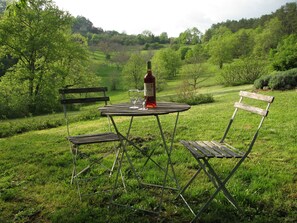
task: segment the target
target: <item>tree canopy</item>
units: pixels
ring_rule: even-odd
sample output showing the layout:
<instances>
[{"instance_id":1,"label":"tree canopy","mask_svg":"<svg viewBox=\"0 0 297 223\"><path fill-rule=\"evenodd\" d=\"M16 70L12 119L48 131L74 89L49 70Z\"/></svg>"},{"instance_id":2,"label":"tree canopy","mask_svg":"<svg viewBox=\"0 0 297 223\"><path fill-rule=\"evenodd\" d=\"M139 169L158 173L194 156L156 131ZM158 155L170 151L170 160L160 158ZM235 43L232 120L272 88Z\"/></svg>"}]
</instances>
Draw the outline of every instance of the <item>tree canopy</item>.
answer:
<instances>
[{"instance_id":1,"label":"tree canopy","mask_svg":"<svg viewBox=\"0 0 297 223\"><path fill-rule=\"evenodd\" d=\"M24 115L53 111L57 108L57 100L58 88L81 83L85 83L87 78L84 74L84 61L87 61L86 39L79 35L71 35L72 18L70 14L60 10L53 4L51 0L28 0L26 5L22 7L18 7L18 5L11 5L0 21L0 45L2 54L9 55L17 60L17 63L12 66L1 78L0 85L0 99L3 110L6 106L5 112L0 112L7 116L19 111Z\"/></svg>"}]
</instances>

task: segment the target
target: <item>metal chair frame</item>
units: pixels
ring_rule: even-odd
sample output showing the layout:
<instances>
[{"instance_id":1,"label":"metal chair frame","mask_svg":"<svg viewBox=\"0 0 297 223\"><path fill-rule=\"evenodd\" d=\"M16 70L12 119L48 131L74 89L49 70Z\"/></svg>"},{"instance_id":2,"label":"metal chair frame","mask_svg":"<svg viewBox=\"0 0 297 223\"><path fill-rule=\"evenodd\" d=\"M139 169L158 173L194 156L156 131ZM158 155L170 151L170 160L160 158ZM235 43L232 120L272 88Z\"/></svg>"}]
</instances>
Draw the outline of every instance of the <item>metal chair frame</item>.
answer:
<instances>
[{"instance_id":1,"label":"metal chair frame","mask_svg":"<svg viewBox=\"0 0 297 223\"><path fill-rule=\"evenodd\" d=\"M189 209L193 214L195 216L192 222L194 222L200 218L202 214L221 190L227 199L237 210L241 211L241 210L234 198L226 188L226 184L235 173L239 167L248 156L250 153L253 147L265 118L267 117L269 108L275 97L243 91L239 92L240 97L239 102L234 103L235 110L231 118L223 136L219 142L215 141L196 141L180 140L181 144L187 148L197 161L200 166L194 175L182 189L176 198L181 197ZM260 122L246 150L244 152L237 149L225 142L227 136L237 114L239 109L241 110L253 113L261 116ZM196 214L183 195L183 194L202 170L206 174L216 189L215 191L207 201ZM239 159L235 166L231 170L225 179L223 179L218 175L213 166L209 161L213 158L228 158ZM265 109L245 104L242 102L244 98L266 102L267 104Z\"/></svg>"},{"instance_id":2,"label":"metal chair frame","mask_svg":"<svg viewBox=\"0 0 297 223\"><path fill-rule=\"evenodd\" d=\"M119 145L112 150L102 156L96 160L89 160L89 164L84 168L77 171L78 157L84 157L83 153L80 150L80 146L93 144L97 144L109 142L121 142L117 134L111 131L110 124L109 122L109 132L98 133L94 134L75 135L71 135L69 126L70 124L67 109L67 105L80 104L89 104L99 102L104 102L106 106L110 99L106 94L107 90L107 87L92 87L90 88L74 88L60 89L59 92L61 96L61 100L60 101L63 106L64 116L66 121L67 133L67 138L69 142L70 146L70 151L72 155L73 161L73 166L71 180L71 185L75 181L77 186L78 192L80 199L82 199L82 195L78 181L78 178L84 173L89 170L93 165L98 164L102 164L102 160L107 156L115 152L115 158L111 168L106 167L110 172L109 176L111 176L115 166L119 153ZM96 94L96 96L88 96L91 94Z\"/></svg>"}]
</instances>

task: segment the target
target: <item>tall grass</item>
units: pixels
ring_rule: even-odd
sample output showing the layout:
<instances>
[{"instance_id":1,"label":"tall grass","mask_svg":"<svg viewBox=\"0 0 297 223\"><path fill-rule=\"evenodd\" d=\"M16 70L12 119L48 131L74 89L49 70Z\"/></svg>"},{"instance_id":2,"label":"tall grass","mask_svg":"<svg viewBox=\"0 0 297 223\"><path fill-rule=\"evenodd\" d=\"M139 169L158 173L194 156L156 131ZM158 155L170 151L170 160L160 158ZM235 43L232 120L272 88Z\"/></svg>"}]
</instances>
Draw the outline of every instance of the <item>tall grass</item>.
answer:
<instances>
[{"instance_id":1,"label":"tall grass","mask_svg":"<svg viewBox=\"0 0 297 223\"><path fill-rule=\"evenodd\" d=\"M175 193L165 191L162 215L156 215L143 212L137 212L107 203L111 193L100 193L95 196L87 197L80 201L75 186L69 184L72 167L72 159L66 139L66 130L64 125L53 128L28 132L0 139L0 222L189 222L193 216L180 200L174 200ZM249 159L244 162L227 186L230 191L235 197L244 211L241 215L220 195L202 216L201 222L297 222L297 185L296 177L297 155L296 151L297 139L296 134L297 130L296 109L297 94L295 90L280 92L275 90L262 93L275 96L275 101L271 107L269 116L266 120ZM233 102L238 99L238 87L227 90L223 91L213 89L215 99L215 103L193 106L189 111L181 113L178 125L177 133L172 156L176 173L180 184L184 185L198 166L190 154L177 142L182 139L201 139L220 138L232 113ZM158 199L160 195L158 190L138 188L128 165L124 162L123 173L130 193L126 195L120 189L116 192L120 195L117 201L121 203L139 204L139 206L153 209L158 203ZM162 142L157 131L156 121L152 118L136 118L131 132L132 138L143 150L149 150L149 145L157 146ZM210 193L211 183L202 176L188 193L197 206L208 197ZM78 121L75 129L78 133L83 130L90 132L108 130L108 121L103 117L96 116L94 119ZM153 182L158 181L159 170L149 163L142 176L146 181ZM166 137L172 132L174 115L160 116ZM110 178L101 178L91 184L91 190L102 191L103 181L113 185L115 174ZM136 151L130 150L131 158L138 170L141 166L141 156ZM122 132L128 127L129 119L124 117L117 117L116 120ZM162 151L157 150L154 157L161 162L165 161ZM113 92L115 100L126 100L122 93L118 95ZM104 152L113 146L107 143L103 147ZM106 161L113 161L112 156ZM57 114L52 117L59 115L63 118L63 114ZM225 169L230 166L226 162Z\"/></svg>"}]
</instances>

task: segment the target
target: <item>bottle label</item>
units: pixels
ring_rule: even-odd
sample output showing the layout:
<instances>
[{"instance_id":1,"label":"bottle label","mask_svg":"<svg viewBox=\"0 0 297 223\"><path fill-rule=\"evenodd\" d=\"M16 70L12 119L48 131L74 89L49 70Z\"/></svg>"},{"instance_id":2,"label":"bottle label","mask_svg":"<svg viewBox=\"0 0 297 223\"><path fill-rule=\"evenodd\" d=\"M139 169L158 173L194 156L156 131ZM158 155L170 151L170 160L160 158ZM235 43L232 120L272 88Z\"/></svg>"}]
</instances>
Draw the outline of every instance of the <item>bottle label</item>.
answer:
<instances>
[{"instance_id":1,"label":"bottle label","mask_svg":"<svg viewBox=\"0 0 297 223\"><path fill-rule=\"evenodd\" d=\"M153 85L153 83L144 83L144 96L154 96Z\"/></svg>"}]
</instances>

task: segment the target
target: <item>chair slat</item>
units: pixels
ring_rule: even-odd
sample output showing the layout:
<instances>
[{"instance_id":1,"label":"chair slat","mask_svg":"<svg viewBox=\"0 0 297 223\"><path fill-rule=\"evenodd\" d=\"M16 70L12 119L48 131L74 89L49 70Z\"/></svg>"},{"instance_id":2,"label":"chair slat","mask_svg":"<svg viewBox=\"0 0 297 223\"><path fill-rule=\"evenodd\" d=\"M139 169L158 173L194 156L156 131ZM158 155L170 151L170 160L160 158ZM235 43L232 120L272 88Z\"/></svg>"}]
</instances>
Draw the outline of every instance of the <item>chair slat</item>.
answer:
<instances>
[{"instance_id":1,"label":"chair slat","mask_svg":"<svg viewBox=\"0 0 297 223\"><path fill-rule=\"evenodd\" d=\"M204 146L199 145L199 143L192 141L190 141L191 145L192 145L201 152L204 156L205 158L205 156L208 157L214 157L215 155L208 150L203 147Z\"/></svg>"},{"instance_id":2,"label":"chair slat","mask_svg":"<svg viewBox=\"0 0 297 223\"><path fill-rule=\"evenodd\" d=\"M118 135L114 133L110 132L106 133L97 134L89 135L85 135L71 136L67 138L74 144L77 145L90 144L102 142L118 141L119 139Z\"/></svg>"},{"instance_id":3,"label":"chair slat","mask_svg":"<svg viewBox=\"0 0 297 223\"><path fill-rule=\"evenodd\" d=\"M213 157L221 158L225 157L220 153L222 152L218 152L217 148L214 148L210 146L206 148L209 149L207 150L215 156ZM204 140L204 144L201 142L195 142L198 144L199 143L201 146L208 143L205 141Z\"/></svg>"},{"instance_id":4,"label":"chair slat","mask_svg":"<svg viewBox=\"0 0 297 223\"><path fill-rule=\"evenodd\" d=\"M245 152L241 151L238 149L225 142L223 144L226 146L235 153L238 154L241 158L243 156ZM218 145L218 142L216 141L212 141L213 143L217 143Z\"/></svg>"},{"instance_id":5,"label":"chair slat","mask_svg":"<svg viewBox=\"0 0 297 223\"><path fill-rule=\"evenodd\" d=\"M179 142L184 145L193 155L195 157L198 159L201 158L205 157L203 156L202 155L198 153L197 149L194 147L194 148L190 145L188 141L182 140Z\"/></svg>"},{"instance_id":6,"label":"chair slat","mask_svg":"<svg viewBox=\"0 0 297 223\"><path fill-rule=\"evenodd\" d=\"M230 159L232 157L238 158L243 157L237 153L232 149L227 146L226 144L222 143L218 143L214 141L212 141L210 142L217 146L221 149L225 151L227 153L231 155Z\"/></svg>"},{"instance_id":7,"label":"chair slat","mask_svg":"<svg viewBox=\"0 0 297 223\"><path fill-rule=\"evenodd\" d=\"M272 103L274 99L274 97L272 96L268 96L260 94L249 92L244 91L240 91L239 95L243 97L251 98L254 99L264 101L270 103Z\"/></svg>"},{"instance_id":8,"label":"chair slat","mask_svg":"<svg viewBox=\"0 0 297 223\"><path fill-rule=\"evenodd\" d=\"M203 141L200 143L204 143L209 149L213 149L214 150L222 155L222 158L224 157L228 158L232 158L232 155L227 152L226 151L221 149L220 147L216 145L211 143L212 142L207 141ZM221 157L217 157L220 158L221 158Z\"/></svg>"},{"instance_id":9,"label":"chair slat","mask_svg":"<svg viewBox=\"0 0 297 223\"><path fill-rule=\"evenodd\" d=\"M244 104L239 102L235 102L234 107L237 108L245 110L265 117L268 115L268 111L267 110L252 106Z\"/></svg>"}]
</instances>

